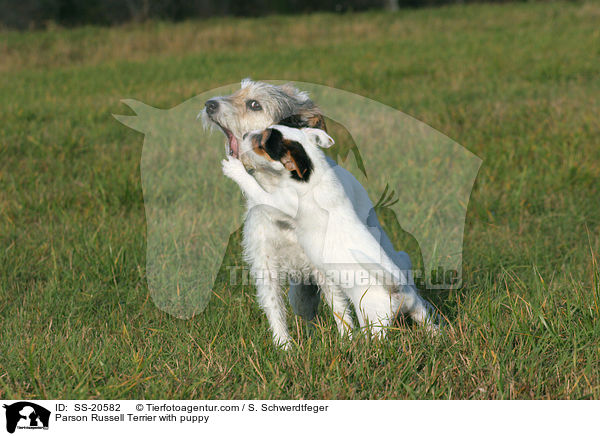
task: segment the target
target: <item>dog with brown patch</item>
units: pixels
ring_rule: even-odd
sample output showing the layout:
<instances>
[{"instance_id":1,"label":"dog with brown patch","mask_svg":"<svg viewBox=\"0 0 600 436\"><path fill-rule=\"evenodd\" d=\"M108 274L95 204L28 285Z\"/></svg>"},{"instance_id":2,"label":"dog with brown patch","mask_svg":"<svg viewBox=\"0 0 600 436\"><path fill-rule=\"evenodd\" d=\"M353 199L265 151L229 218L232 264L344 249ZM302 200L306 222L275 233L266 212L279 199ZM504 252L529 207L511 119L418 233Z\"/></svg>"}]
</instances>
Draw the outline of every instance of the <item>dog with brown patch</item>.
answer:
<instances>
[{"instance_id":1,"label":"dog with brown patch","mask_svg":"<svg viewBox=\"0 0 600 436\"><path fill-rule=\"evenodd\" d=\"M436 331L433 308L423 299L398 262L386 253L380 241L386 232L374 232L357 213L344 188L347 178L347 172L329 161L321 149L330 147L335 141L322 130L310 128L297 129L275 125L265 130L245 134L239 150L241 161L232 155L222 162L224 174L239 185L250 204L255 208L262 207L287 218L288 225L293 227L297 241L303 252L303 261L308 260L312 275L317 279L325 301L330 305L342 335L352 329L351 304L361 326L377 337L383 337L398 313L405 313L432 331ZM246 170L244 160L267 167L278 182L265 189ZM281 311L281 307L271 307L273 311Z\"/></svg>"},{"instance_id":2,"label":"dog with brown patch","mask_svg":"<svg viewBox=\"0 0 600 436\"><path fill-rule=\"evenodd\" d=\"M255 203L251 198L247 197L247 209L243 229L243 252L256 286L258 301L267 316L275 343L287 348L290 344L282 285L290 281L289 299L296 314L307 314L306 319L315 315L319 300L315 283L315 269L298 242L293 204L298 202L293 196L285 202L291 202L292 207L285 212L279 208ZM227 156L240 160L246 170L266 192L274 192L279 185L282 169L295 167L291 176L301 180L310 180L311 169L291 152L277 160L261 159L256 153L240 153L240 146L246 133L257 130L264 131L267 127L276 124L299 128L304 127L325 129L325 121L319 109L307 94L290 85L279 86L245 79L241 84L241 89L231 95L213 98L207 101L201 115L206 126L219 127L226 137L225 147ZM412 266L408 255L404 252L396 252L373 211L373 205L365 189L351 173L329 160L329 164L336 167L338 178L357 215L373 234L381 234L381 245L401 270L411 270ZM348 324L338 320L341 333L348 331ZM321 289L326 301L330 302L326 290Z\"/></svg>"}]
</instances>

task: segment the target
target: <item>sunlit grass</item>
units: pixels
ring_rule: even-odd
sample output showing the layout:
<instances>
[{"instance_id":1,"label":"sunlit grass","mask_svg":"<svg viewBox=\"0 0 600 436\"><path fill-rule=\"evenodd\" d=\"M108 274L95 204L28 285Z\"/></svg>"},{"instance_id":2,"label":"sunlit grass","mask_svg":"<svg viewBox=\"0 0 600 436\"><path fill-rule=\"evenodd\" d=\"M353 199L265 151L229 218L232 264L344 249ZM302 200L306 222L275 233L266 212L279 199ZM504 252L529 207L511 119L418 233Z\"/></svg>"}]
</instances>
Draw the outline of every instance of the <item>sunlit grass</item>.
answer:
<instances>
[{"instance_id":1,"label":"sunlit grass","mask_svg":"<svg viewBox=\"0 0 600 436\"><path fill-rule=\"evenodd\" d=\"M113 28L52 29L33 33L0 32L0 362L0 397L29 398L600 398L599 253L600 108L598 3L593 2L463 6L384 13L190 21L179 24L156 23ZM289 79L329 85L373 98L418 118L462 144L484 160L469 204L464 245L465 287L457 291L426 293L446 315L449 324L438 338L400 320L384 342L373 342L359 334L352 342L339 340L332 315L323 307L317 326L308 326L290 316L290 327L298 345L288 353L273 348L265 317L257 307L251 286L229 286L224 271L205 312L191 320L177 320L155 308L145 282L145 219L139 167L143 137L116 122L110 113L125 113L118 100L133 97L158 107L171 107L199 93L248 76L259 79ZM227 262L241 262L235 249Z\"/></svg>"}]
</instances>

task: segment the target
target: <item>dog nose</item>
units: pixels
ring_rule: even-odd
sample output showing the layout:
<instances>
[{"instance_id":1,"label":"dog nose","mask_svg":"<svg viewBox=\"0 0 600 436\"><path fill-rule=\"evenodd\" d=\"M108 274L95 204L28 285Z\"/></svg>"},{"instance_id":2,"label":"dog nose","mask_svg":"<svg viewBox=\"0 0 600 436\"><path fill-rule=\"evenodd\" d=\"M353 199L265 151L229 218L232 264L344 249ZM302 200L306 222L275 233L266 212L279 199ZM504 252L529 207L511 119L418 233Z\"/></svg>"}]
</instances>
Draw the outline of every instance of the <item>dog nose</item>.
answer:
<instances>
[{"instance_id":1,"label":"dog nose","mask_svg":"<svg viewBox=\"0 0 600 436\"><path fill-rule=\"evenodd\" d=\"M218 111L219 105L218 101L214 100L208 100L205 104L206 111L208 115L212 115Z\"/></svg>"},{"instance_id":2,"label":"dog nose","mask_svg":"<svg viewBox=\"0 0 600 436\"><path fill-rule=\"evenodd\" d=\"M248 133L244 133L242 139L245 140L248 135Z\"/></svg>"}]
</instances>

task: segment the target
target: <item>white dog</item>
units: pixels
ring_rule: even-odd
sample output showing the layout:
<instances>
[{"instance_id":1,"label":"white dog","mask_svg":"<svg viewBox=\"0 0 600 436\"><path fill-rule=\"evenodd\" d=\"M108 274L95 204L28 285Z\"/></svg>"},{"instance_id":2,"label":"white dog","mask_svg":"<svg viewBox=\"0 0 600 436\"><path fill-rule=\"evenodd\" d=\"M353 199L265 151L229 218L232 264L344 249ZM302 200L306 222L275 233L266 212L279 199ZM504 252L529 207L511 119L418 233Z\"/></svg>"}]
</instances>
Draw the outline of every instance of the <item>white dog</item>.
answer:
<instances>
[{"instance_id":1,"label":"white dog","mask_svg":"<svg viewBox=\"0 0 600 436\"><path fill-rule=\"evenodd\" d=\"M258 301L266 314L273 333L274 343L284 345L289 344L290 338L287 328L285 305L283 293L290 277L290 302L296 313L310 319L315 315L318 304L318 289L306 275L312 276L313 266L298 243L293 220L277 209L248 201L243 231L244 258L250 266L257 290ZM278 86L246 79L242 83L241 89L228 96L217 97L208 101L201 115L206 126L218 126L225 134L227 154L239 158L258 183L269 193L278 186L280 174L264 159L257 158L251 153L239 153L244 133L255 130L263 130L273 124L286 125L292 127L317 127L325 130L325 121L319 109L310 99L307 94L289 85ZM380 237L382 247L400 269L410 271L412 267L409 256L403 252L396 252L391 242L382 229L366 191L353 175L330 160L330 164L334 169L347 196L351 201L357 215L373 234Z\"/></svg>"},{"instance_id":2,"label":"white dog","mask_svg":"<svg viewBox=\"0 0 600 436\"><path fill-rule=\"evenodd\" d=\"M382 335L398 313L407 313L417 322L436 330L430 305L421 298L405 271L410 265L406 253L397 253L382 246L382 239L387 244L392 244L379 227L367 227L366 216L359 216L354 202L348 197L348 172L329 161L319 147L330 147L334 142L324 131L312 128L297 129L284 126L273 126L263 131L256 131L244 135L238 154L247 166L267 169L270 176L268 185L260 184L247 172L243 162L232 156L222 162L224 174L238 184L247 198L249 208L265 208L284 227L293 233L302 250L287 255L303 266L303 271L317 278L325 300L333 310L341 334L349 332L353 325L349 303L353 305L361 327L367 327L372 334ZM278 288L260 287L259 299L269 319L276 341L285 346L290 343ZM269 235L252 235L245 244L245 252L253 253L253 237L262 238ZM371 211L372 205L361 185L366 206L358 210ZM264 276L269 274L269 260L266 258Z\"/></svg>"}]
</instances>

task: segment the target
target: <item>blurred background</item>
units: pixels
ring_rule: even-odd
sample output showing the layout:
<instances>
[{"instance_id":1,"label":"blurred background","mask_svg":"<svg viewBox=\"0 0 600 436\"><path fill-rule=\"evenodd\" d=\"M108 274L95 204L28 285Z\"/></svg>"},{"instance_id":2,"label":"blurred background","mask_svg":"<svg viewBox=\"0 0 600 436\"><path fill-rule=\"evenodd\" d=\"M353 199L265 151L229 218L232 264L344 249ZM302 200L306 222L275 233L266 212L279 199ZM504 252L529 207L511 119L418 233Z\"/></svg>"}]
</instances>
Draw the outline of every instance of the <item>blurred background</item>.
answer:
<instances>
[{"instance_id":1,"label":"blurred background","mask_svg":"<svg viewBox=\"0 0 600 436\"><path fill-rule=\"evenodd\" d=\"M400 8L432 6L437 5L486 2L483 0L308 0L226 0L222 1L210 0L89 0L1 0L0 5L0 23L6 27L22 29L43 27L50 23L68 26L87 24L110 25L128 22L141 22L149 19L172 20L176 21L193 18L202 18L216 16L261 16L271 14L291 14L315 12L346 12L384 9L394 11ZM511 0L488 0L488 2L502 3Z\"/></svg>"}]
</instances>

